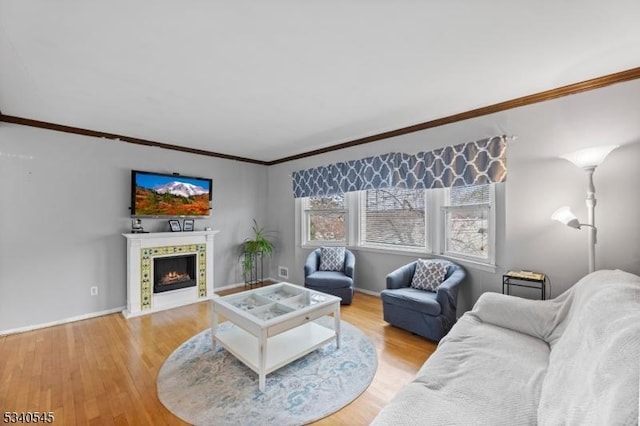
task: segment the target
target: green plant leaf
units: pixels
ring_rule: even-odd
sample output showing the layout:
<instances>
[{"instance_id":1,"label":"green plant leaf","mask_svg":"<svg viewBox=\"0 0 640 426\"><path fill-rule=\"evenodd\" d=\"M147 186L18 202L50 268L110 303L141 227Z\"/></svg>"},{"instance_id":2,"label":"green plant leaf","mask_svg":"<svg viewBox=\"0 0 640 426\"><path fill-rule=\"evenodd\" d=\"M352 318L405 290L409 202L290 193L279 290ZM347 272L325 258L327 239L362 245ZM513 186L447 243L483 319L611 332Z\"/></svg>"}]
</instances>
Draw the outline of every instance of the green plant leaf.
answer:
<instances>
[{"instance_id":1,"label":"green plant leaf","mask_svg":"<svg viewBox=\"0 0 640 426\"><path fill-rule=\"evenodd\" d=\"M267 235L269 232L264 230L264 228L260 227L254 218L252 228L254 234L252 239L250 238L245 239L242 245L242 251L241 256L244 256L243 261L243 268L245 272L249 271L253 268L254 258L259 255L271 255L275 246L269 239Z\"/></svg>"}]
</instances>

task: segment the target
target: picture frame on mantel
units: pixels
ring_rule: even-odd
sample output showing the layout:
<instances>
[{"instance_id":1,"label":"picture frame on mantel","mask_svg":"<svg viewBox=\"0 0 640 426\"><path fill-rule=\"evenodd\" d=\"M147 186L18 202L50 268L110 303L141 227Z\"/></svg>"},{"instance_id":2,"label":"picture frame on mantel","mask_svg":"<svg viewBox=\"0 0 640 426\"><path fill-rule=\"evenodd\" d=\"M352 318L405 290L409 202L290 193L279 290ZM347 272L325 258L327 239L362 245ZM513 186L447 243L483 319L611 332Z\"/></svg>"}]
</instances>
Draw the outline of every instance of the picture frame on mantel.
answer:
<instances>
[{"instance_id":1,"label":"picture frame on mantel","mask_svg":"<svg viewBox=\"0 0 640 426\"><path fill-rule=\"evenodd\" d=\"M185 231L194 231L194 219L184 219L183 224L183 226L182 230Z\"/></svg>"},{"instance_id":2,"label":"picture frame on mantel","mask_svg":"<svg viewBox=\"0 0 640 426\"><path fill-rule=\"evenodd\" d=\"M170 230L173 232L180 232L182 231L181 226L179 220L172 219L172 220L167 221L169 222Z\"/></svg>"}]
</instances>

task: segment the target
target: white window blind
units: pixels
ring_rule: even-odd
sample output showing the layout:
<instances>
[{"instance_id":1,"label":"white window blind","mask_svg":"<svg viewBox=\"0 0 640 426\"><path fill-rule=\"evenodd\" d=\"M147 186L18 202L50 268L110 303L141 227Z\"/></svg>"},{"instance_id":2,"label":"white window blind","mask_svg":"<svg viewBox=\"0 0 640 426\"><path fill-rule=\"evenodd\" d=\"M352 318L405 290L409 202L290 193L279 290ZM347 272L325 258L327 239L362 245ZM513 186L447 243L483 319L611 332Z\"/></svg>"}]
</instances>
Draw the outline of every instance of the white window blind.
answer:
<instances>
[{"instance_id":1,"label":"white window blind","mask_svg":"<svg viewBox=\"0 0 640 426\"><path fill-rule=\"evenodd\" d=\"M367 190L361 216L361 245L380 245L425 250L427 246L426 207L425 190L410 190L395 188Z\"/></svg>"}]
</instances>

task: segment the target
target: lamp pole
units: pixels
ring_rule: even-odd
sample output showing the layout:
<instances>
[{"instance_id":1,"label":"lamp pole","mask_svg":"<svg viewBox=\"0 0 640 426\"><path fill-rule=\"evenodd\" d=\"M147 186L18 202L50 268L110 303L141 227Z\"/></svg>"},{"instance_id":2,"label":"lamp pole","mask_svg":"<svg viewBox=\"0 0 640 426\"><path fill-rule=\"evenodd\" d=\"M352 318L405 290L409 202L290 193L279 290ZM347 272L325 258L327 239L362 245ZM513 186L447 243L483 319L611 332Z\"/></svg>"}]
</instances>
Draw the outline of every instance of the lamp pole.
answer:
<instances>
[{"instance_id":1,"label":"lamp pole","mask_svg":"<svg viewBox=\"0 0 640 426\"><path fill-rule=\"evenodd\" d=\"M597 203L595 195L595 187L593 181L593 174L596 167L585 167L584 169L587 174L587 194L586 198L588 234L589 253L588 252L589 260L589 271L590 273L595 271L595 245L597 241L597 235L596 237L597 230L595 226L595 207Z\"/></svg>"},{"instance_id":2,"label":"lamp pole","mask_svg":"<svg viewBox=\"0 0 640 426\"><path fill-rule=\"evenodd\" d=\"M595 189L593 181L593 174L597 166L601 164L610 152L617 148L619 145L608 145L596 147L588 148L560 156L571 162L576 166L583 169L587 174L587 190L586 203L588 215L587 223L579 223L577 218L573 214L568 207L563 207L559 209L552 215L552 219L558 220L570 227L579 229L583 226L589 228L588 242L589 244L589 273L595 272L595 245L597 241L597 229L595 226L595 207L597 203L595 195Z\"/></svg>"}]
</instances>

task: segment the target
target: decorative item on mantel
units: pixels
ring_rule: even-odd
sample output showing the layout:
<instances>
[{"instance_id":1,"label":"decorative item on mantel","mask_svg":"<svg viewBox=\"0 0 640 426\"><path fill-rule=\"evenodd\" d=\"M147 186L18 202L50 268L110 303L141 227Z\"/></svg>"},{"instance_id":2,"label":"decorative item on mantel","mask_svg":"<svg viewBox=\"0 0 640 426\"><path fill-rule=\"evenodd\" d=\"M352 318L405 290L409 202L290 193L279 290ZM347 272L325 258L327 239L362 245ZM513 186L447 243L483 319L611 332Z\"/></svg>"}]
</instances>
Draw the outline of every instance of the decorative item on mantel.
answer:
<instances>
[{"instance_id":1,"label":"decorative item on mantel","mask_svg":"<svg viewBox=\"0 0 640 426\"><path fill-rule=\"evenodd\" d=\"M267 235L270 231L266 231L258 225L254 218L252 227L254 234L253 239L246 238L241 247L241 251L240 256L243 258L242 263L245 286L253 287L254 286L262 285L264 280L264 275L263 271L264 263L264 256L269 255L273 252L274 244L268 239Z\"/></svg>"},{"instance_id":2,"label":"decorative item on mantel","mask_svg":"<svg viewBox=\"0 0 640 426\"><path fill-rule=\"evenodd\" d=\"M185 231L194 231L194 219L184 219L183 224L183 226L182 230Z\"/></svg>"},{"instance_id":3,"label":"decorative item on mantel","mask_svg":"<svg viewBox=\"0 0 640 426\"><path fill-rule=\"evenodd\" d=\"M131 233L137 234L135 233L148 233L148 231L144 231L142 224L141 219L137 218L133 219L132 218L132 222Z\"/></svg>"},{"instance_id":4,"label":"decorative item on mantel","mask_svg":"<svg viewBox=\"0 0 640 426\"><path fill-rule=\"evenodd\" d=\"M168 221L171 233L172 232L180 232L182 231L181 226L179 221L175 219L172 219Z\"/></svg>"}]
</instances>

